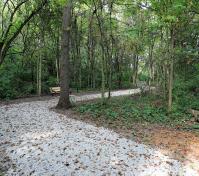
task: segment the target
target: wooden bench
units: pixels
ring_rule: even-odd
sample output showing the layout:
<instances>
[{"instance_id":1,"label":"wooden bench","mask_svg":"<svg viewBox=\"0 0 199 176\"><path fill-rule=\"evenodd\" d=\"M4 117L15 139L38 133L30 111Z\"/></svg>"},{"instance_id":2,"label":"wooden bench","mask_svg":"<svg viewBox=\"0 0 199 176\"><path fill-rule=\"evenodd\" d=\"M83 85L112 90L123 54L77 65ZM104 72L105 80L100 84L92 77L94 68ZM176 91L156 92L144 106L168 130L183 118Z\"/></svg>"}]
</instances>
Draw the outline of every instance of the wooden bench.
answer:
<instances>
[{"instance_id":1,"label":"wooden bench","mask_svg":"<svg viewBox=\"0 0 199 176\"><path fill-rule=\"evenodd\" d=\"M60 94L61 88L59 87L50 87L50 91L51 95L58 94ZM71 88L69 91L69 94L72 94Z\"/></svg>"},{"instance_id":2,"label":"wooden bench","mask_svg":"<svg viewBox=\"0 0 199 176\"><path fill-rule=\"evenodd\" d=\"M50 92L52 95L57 94L59 94L61 90L60 87L50 87Z\"/></svg>"}]
</instances>

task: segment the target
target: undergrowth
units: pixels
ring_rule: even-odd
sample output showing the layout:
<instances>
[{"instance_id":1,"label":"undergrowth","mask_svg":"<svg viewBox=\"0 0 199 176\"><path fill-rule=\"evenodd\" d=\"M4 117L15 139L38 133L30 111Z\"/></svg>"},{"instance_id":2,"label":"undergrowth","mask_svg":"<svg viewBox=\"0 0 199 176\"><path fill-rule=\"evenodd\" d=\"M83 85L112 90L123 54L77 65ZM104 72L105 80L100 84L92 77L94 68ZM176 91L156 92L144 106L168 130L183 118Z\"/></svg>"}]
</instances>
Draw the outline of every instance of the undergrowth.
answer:
<instances>
[{"instance_id":1,"label":"undergrowth","mask_svg":"<svg viewBox=\"0 0 199 176\"><path fill-rule=\"evenodd\" d=\"M188 106L178 106L174 103L173 113L167 114L167 109L166 102L158 96L148 95L144 97L135 96L123 97L112 98L105 103L107 104L102 105L100 100L96 100L95 102L88 102L84 104L79 105L73 109L82 114L86 114L91 116L94 118L104 118L110 120L124 120L127 124L135 122L143 123L147 122L148 123L153 123L162 124L166 126L170 126L183 125L187 121L191 119L191 114L189 114L187 110Z\"/></svg>"}]
</instances>

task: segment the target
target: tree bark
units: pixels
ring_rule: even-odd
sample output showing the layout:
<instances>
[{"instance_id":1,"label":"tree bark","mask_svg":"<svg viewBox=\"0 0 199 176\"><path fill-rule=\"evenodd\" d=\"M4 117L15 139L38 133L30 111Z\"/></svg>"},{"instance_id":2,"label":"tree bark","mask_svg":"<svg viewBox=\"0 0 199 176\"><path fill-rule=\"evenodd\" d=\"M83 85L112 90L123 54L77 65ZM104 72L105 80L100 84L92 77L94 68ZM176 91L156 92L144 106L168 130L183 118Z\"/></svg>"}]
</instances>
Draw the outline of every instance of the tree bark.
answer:
<instances>
[{"instance_id":1,"label":"tree bark","mask_svg":"<svg viewBox=\"0 0 199 176\"><path fill-rule=\"evenodd\" d=\"M149 47L149 88L150 90L153 80L154 76L153 71L153 54L154 42L153 40Z\"/></svg>"},{"instance_id":2,"label":"tree bark","mask_svg":"<svg viewBox=\"0 0 199 176\"><path fill-rule=\"evenodd\" d=\"M114 39L113 38L112 23L112 15L113 1L110 1L109 8L109 23L110 27L109 25L110 29L110 40L109 38L110 44L108 45L107 46L108 62L109 66L108 73L109 71L108 86L108 96L109 100L111 97L112 81L112 65L113 49L113 43ZM110 53L109 51L110 49Z\"/></svg>"},{"instance_id":3,"label":"tree bark","mask_svg":"<svg viewBox=\"0 0 199 176\"><path fill-rule=\"evenodd\" d=\"M0 66L3 62L3 57L4 59L3 52L3 44L0 43Z\"/></svg>"},{"instance_id":4,"label":"tree bark","mask_svg":"<svg viewBox=\"0 0 199 176\"><path fill-rule=\"evenodd\" d=\"M105 54L104 39L104 35L103 28L102 23L103 25L102 17L102 13L103 5L100 1L100 12L98 15L97 7L95 3L94 4L95 6L96 16L99 28L100 34L100 44L102 52L101 68L101 88L102 104L106 103L105 102L105 61L106 57Z\"/></svg>"},{"instance_id":5,"label":"tree bark","mask_svg":"<svg viewBox=\"0 0 199 176\"><path fill-rule=\"evenodd\" d=\"M93 13L90 14L89 23L88 29L89 27L88 34L88 43L87 41L88 49L88 57L90 69L89 70L90 80L89 78L90 82L90 86L91 88L95 88L95 56L94 58L95 52L95 43L93 33L93 26L94 12L90 11Z\"/></svg>"},{"instance_id":6,"label":"tree bark","mask_svg":"<svg viewBox=\"0 0 199 176\"><path fill-rule=\"evenodd\" d=\"M71 22L71 17L72 3L70 0L65 8L64 6L63 16L62 29L61 49L60 66L60 85L61 89L59 101L57 107L57 108L62 109L67 109L71 107L71 105L69 95L69 64L70 50L69 46L70 42L70 38Z\"/></svg>"},{"instance_id":7,"label":"tree bark","mask_svg":"<svg viewBox=\"0 0 199 176\"><path fill-rule=\"evenodd\" d=\"M169 90L168 95L168 112L170 113L172 110L172 106L173 98L172 100L173 88L173 81L174 69L173 71L174 63L174 28L173 30L172 28L171 32L170 36L171 34L170 50L171 50L170 53L170 57L171 59L169 67L169 73L168 92Z\"/></svg>"},{"instance_id":8,"label":"tree bark","mask_svg":"<svg viewBox=\"0 0 199 176\"><path fill-rule=\"evenodd\" d=\"M137 83L138 69L139 60L137 55L134 55L133 62L133 87L137 87Z\"/></svg>"},{"instance_id":9,"label":"tree bark","mask_svg":"<svg viewBox=\"0 0 199 176\"><path fill-rule=\"evenodd\" d=\"M60 50L59 45L60 47L59 43L60 43L59 39L59 35L57 36L56 45L57 45L56 48L56 57L55 64L56 70L57 84L58 86L60 83L60 65L59 61L60 55ZM58 30L58 35L60 32L59 31L61 30Z\"/></svg>"},{"instance_id":10,"label":"tree bark","mask_svg":"<svg viewBox=\"0 0 199 176\"><path fill-rule=\"evenodd\" d=\"M41 55L40 55L37 62L38 62L37 65L38 63L37 70L37 76L38 74L37 79L38 79L37 82L37 92L38 96L41 96L41 85L42 81L41 83L41 78L42 74L41 76L42 70L42 60Z\"/></svg>"},{"instance_id":11,"label":"tree bark","mask_svg":"<svg viewBox=\"0 0 199 176\"><path fill-rule=\"evenodd\" d=\"M169 86L168 91L169 89L168 102L168 112L171 112L172 110L172 97L173 83L173 59L170 64L169 73Z\"/></svg>"},{"instance_id":12,"label":"tree bark","mask_svg":"<svg viewBox=\"0 0 199 176\"><path fill-rule=\"evenodd\" d=\"M122 78L121 73L120 69L121 71L120 67L119 54L118 55L116 51L115 57L116 71L117 79L118 89L121 89L122 87L121 82L122 84Z\"/></svg>"}]
</instances>

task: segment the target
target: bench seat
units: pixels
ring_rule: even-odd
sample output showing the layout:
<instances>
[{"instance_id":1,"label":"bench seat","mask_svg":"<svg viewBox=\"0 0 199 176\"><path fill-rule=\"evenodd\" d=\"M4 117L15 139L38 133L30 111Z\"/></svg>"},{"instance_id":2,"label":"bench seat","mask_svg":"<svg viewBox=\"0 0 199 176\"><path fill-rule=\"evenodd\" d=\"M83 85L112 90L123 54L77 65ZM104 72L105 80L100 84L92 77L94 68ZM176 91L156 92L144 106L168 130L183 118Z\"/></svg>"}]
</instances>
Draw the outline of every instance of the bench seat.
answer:
<instances>
[{"instance_id":1,"label":"bench seat","mask_svg":"<svg viewBox=\"0 0 199 176\"><path fill-rule=\"evenodd\" d=\"M60 87L50 87L50 90L51 94L59 94L61 90Z\"/></svg>"}]
</instances>

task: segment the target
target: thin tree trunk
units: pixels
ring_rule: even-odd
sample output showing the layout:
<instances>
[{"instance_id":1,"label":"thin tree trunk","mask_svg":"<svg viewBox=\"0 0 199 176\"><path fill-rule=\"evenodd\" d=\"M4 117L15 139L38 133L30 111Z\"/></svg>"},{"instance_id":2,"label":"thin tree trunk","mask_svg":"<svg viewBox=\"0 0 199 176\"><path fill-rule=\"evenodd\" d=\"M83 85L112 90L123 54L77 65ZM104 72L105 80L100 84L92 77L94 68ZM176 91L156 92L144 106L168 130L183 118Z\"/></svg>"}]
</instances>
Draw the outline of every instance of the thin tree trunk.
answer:
<instances>
[{"instance_id":1,"label":"thin tree trunk","mask_svg":"<svg viewBox=\"0 0 199 176\"><path fill-rule=\"evenodd\" d=\"M78 44L78 50L77 48L78 52L77 51L78 55L78 68L79 66L78 71L78 76L77 74L78 78L78 86L81 91L82 86L81 79L82 79L81 76L81 69L82 65L81 52L81 48L82 34L82 16L81 18L80 27L79 31Z\"/></svg>"},{"instance_id":2,"label":"thin tree trunk","mask_svg":"<svg viewBox=\"0 0 199 176\"><path fill-rule=\"evenodd\" d=\"M104 54L103 54L102 58L102 62L101 65L102 63L101 70L102 80L101 85L101 89L102 99L102 103L105 103L105 79L104 66L104 62L105 58L104 60Z\"/></svg>"},{"instance_id":3,"label":"thin tree trunk","mask_svg":"<svg viewBox=\"0 0 199 176\"><path fill-rule=\"evenodd\" d=\"M98 14L97 9L95 2L94 2L96 13L95 12L98 23L100 34L100 42L102 53L101 68L101 79L102 77L101 84L101 90L102 100L102 104L106 103L105 102L105 57L106 59L105 55L104 40L103 41L104 37L104 36L102 24L102 13L103 5L101 1L100 4L100 14Z\"/></svg>"},{"instance_id":4,"label":"thin tree trunk","mask_svg":"<svg viewBox=\"0 0 199 176\"><path fill-rule=\"evenodd\" d=\"M117 55L117 51L115 55L116 68L117 74L116 72L117 77L118 89L121 89L122 88L121 84L122 80L121 75L120 71L121 73L120 68L119 55L118 53Z\"/></svg>"},{"instance_id":5,"label":"thin tree trunk","mask_svg":"<svg viewBox=\"0 0 199 176\"><path fill-rule=\"evenodd\" d=\"M60 85L61 89L59 101L57 107L58 108L62 108L67 109L71 107L71 105L69 95L69 64L70 50L69 46L70 42L70 38L71 22L71 17L72 3L70 0L67 5L67 6L64 7L63 15L62 30L61 50L60 65Z\"/></svg>"},{"instance_id":6,"label":"thin tree trunk","mask_svg":"<svg viewBox=\"0 0 199 176\"><path fill-rule=\"evenodd\" d=\"M4 59L3 52L3 44L0 43L0 66L3 62L3 57Z\"/></svg>"},{"instance_id":7,"label":"thin tree trunk","mask_svg":"<svg viewBox=\"0 0 199 176\"><path fill-rule=\"evenodd\" d=\"M172 97L173 83L173 59L170 64L169 73L169 85L168 92L169 90L168 97L168 112L171 112L172 110Z\"/></svg>"},{"instance_id":8,"label":"thin tree trunk","mask_svg":"<svg viewBox=\"0 0 199 176\"><path fill-rule=\"evenodd\" d=\"M137 87L137 82L138 68L138 61L139 63L138 57L136 54L133 61L133 86L136 87Z\"/></svg>"},{"instance_id":9,"label":"thin tree trunk","mask_svg":"<svg viewBox=\"0 0 199 176\"><path fill-rule=\"evenodd\" d=\"M172 28L171 32L170 36L171 35L170 50L171 50L170 53L170 58L171 58L169 70L169 79L168 92L169 90L168 95L168 112L171 112L172 110L172 103L173 99L172 101L173 86L173 81L174 69L173 71L174 63L174 28L173 30Z\"/></svg>"},{"instance_id":10,"label":"thin tree trunk","mask_svg":"<svg viewBox=\"0 0 199 176\"><path fill-rule=\"evenodd\" d=\"M111 1L109 5L109 19L110 31L111 29L110 34L110 45L107 46L107 53L110 53L108 55L109 67L109 74L108 83L109 89L108 94L108 98L111 98L112 80L112 59L113 55L112 57L113 53L113 39L112 24L112 14L113 2ZM109 52L109 50L108 46L110 46L110 50L112 51Z\"/></svg>"},{"instance_id":11,"label":"thin tree trunk","mask_svg":"<svg viewBox=\"0 0 199 176\"><path fill-rule=\"evenodd\" d=\"M90 85L91 83L90 87L93 88L95 88L95 60L94 56L95 50L95 43L93 35L93 21L94 13L93 11L90 15L89 22L89 24L88 29L89 27L88 34L88 43L87 41L88 49L88 58L90 67L89 71L90 77Z\"/></svg>"},{"instance_id":12,"label":"thin tree trunk","mask_svg":"<svg viewBox=\"0 0 199 176\"><path fill-rule=\"evenodd\" d=\"M152 40L153 44L152 42L151 45L149 47L149 90L151 90L151 87L154 75L153 72L153 51L154 43Z\"/></svg>"},{"instance_id":13,"label":"thin tree trunk","mask_svg":"<svg viewBox=\"0 0 199 176\"><path fill-rule=\"evenodd\" d=\"M57 39L56 43L57 41L56 46L57 44L56 51L56 64L55 62L56 66L56 71L57 81L57 85L59 85L60 77L60 66L59 59L60 55L59 52L60 52L59 45L59 37L58 35ZM58 29L58 33L61 33L59 31Z\"/></svg>"},{"instance_id":14,"label":"thin tree trunk","mask_svg":"<svg viewBox=\"0 0 199 176\"><path fill-rule=\"evenodd\" d=\"M38 96L38 89L39 85L38 87L39 83L39 56L36 63L37 68L36 66L36 71L37 79L36 80L37 82L36 87L37 85L36 89L37 94Z\"/></svg>"},{"instance_id":15,"label":"thin tree trunk","mask_svg":"<svg viewBox=\"0 0 199 176\"><path fill-rule=\"evenodd\" d=\"M37 93L38 91L38 96L41 96L41 85L42 81L41 83L42 72L41 74L42 70L42 59L40 54L38 61L38 88Z\"/></svg>"},{"instance_id":16,"label":"thin tree trunk","mask_svg":"<svg viewBox=\"0 0 199 176\"><path fill-rule=\"evenodd\" d=\"M72 26L73 32L73 36L72 34L73 40L71 41L72 43L73 52L74 60L73 58L74 62L74 81L77 92L79 92L79 68L81 64L80 49L81 38L81 34L79 29L77 21L77 17L76 17L73 22L73 28Z\"/></svg>"},{"instance_id":17,"label":"thin tree trunk","mask_svg":"<svg viewBox=\"0 0 199 176\"><path fill-rule=\"evenodd\" d=\"M59 62L57 57L56 60L56 74L57 80L57 84L59 84Z\"/></svg>"}]
</instances>

